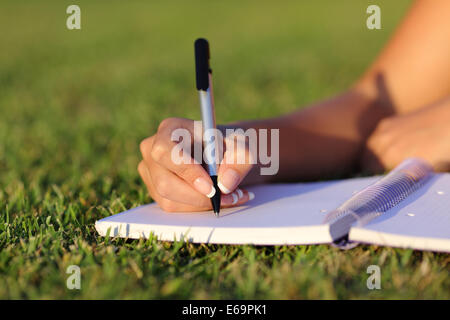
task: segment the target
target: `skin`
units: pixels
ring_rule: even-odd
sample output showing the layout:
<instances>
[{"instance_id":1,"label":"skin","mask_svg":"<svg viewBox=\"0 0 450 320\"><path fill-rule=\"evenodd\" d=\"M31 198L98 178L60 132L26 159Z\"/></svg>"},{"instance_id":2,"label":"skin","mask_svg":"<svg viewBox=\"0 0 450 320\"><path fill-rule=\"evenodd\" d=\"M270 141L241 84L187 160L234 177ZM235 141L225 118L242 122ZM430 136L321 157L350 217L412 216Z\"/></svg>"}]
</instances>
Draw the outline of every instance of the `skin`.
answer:
<instances>
[{"instance_id":1,"label":"skin","mask_svg":"<svg viewBox=\"0 0 450 320\"><path fill-rule=\"evenodd\" d=\"M395 167L406 157L419 157L428 161L438 171L450 171L450 97L426 108L419 109L408 114L391 117L382 120L367 141L365 151L363 155L362 160L368 170L376 172Z\"/></svg>"},{"instance_id":2,"label":"skin","mask_svg":"<svg viewBox=\"0 0 450 320\"><path fill-rule=\"evenodd\" d=\"M344 175L360 170L375 173L393 168L406 158L412 156L421 157L427 160L438 170L445 171L450 168L450 0L417 0L413 5L392 37L375 61L360 78L346 91L337 96L278 118L234 123L221 127L222 131L227 128L279 129L279 150L280 166L277 175L261 176L259 172L260 164L236 164L235 158L227 156L231 136L224 140L224 159L219 166L218 179L221 184L223 207L240 205L250 200L253 195L243 189L239 189L239 185L285 181L311 180ZM188 129L193 135L193 120L179 118L170 118L162 121L156 133L142 142L140 148L143 159L137 168L148 189L150 195L165 211L198 211L211 209L210 201L206 195L211 192L212 182L204 169L198 164L174 164L171 159L171 151L176 142L171 140L172 131L178 128ZM249 154L248 147L244 145L233 154Z\"/></svg>"}]
</instances>

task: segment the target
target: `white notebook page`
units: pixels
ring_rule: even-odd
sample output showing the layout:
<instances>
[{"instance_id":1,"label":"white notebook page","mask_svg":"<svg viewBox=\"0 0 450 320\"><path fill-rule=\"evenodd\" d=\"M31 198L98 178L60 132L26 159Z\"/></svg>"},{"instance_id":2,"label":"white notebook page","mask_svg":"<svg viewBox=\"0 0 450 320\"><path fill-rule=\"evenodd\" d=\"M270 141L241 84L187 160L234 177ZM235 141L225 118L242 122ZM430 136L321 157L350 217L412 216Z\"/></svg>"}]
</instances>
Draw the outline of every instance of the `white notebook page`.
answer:
<instances>
[{"instance_id":1,"label":"white notebook page","mask_svg":"<svg viewBox=\"0 0 450 320\"><path fill-rule=\"evenodd\" d=\"M250 188L257 196L246 205L231 209L221 209L220 218L216 218L212 212L188 213L168 213L163 211L155 204L140 207L97 221L96 226L98 232L102 235L106 235L108 228L112 228L109 235L132 238L148 237L151 231L161 240L183 239L198 243L249 244L267 245L328 243L332 240L329 233L329 226L322 224L325 215L331 210L336 208L355 193L379 179L379 177L369 177L344 180L308 183L263 185Z\"/></svg>"}]
</instances>

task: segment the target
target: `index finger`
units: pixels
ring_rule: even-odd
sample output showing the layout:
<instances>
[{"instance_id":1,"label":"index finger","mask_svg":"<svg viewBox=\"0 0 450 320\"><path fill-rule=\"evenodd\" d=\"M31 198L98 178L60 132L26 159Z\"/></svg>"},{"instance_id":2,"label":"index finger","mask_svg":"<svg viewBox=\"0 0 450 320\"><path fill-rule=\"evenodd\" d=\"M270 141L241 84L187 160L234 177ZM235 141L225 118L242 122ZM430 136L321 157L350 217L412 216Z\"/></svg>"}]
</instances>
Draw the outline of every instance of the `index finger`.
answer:
<instances>
[{"instance_id":1,"label":"index finger","mask_svg":"<svg viewBox=\"0 0 450 320\"><path fill-rule=\"evenodd\" d=\"M158 133L152 140L147 143L152 143L151 148L141 148L144 159L144 161L149 162L153 161L175 174L185 181L200 193L210 198L216 193L211 178L202 166L191 157L190 147L192 147L194 134L193 122L187 123L178 122L175 126L170 125L164 126L160 126Z\"/></svg>"}]
</instances>

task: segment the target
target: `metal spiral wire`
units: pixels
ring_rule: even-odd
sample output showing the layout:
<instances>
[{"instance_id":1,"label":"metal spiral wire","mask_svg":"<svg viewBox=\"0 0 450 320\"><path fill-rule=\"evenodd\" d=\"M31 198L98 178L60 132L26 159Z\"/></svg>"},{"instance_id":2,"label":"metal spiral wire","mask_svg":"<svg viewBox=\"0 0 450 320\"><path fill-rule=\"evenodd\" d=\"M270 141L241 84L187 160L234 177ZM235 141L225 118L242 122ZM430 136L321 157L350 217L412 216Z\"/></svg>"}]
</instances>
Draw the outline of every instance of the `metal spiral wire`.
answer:
<instances>
[{"instance_id":1,"label":"metal spiral wire","mask_svg":"<svg viewBox=\"0 0 450 320\"><path fill-rule=\"evenodd\" d=\"M433 174L433 170L431 166L423 160L416 158L411 158L406 160L384 177L357 193L339 207L331 212L325 217L324 222L331 225L339 223L342 225L343 223L348 224L348 229L350 229L351 225L356 222L360 225L366 224L371 220L387 211L395 206L423 185Z\"/></svg>"}]
</instances>

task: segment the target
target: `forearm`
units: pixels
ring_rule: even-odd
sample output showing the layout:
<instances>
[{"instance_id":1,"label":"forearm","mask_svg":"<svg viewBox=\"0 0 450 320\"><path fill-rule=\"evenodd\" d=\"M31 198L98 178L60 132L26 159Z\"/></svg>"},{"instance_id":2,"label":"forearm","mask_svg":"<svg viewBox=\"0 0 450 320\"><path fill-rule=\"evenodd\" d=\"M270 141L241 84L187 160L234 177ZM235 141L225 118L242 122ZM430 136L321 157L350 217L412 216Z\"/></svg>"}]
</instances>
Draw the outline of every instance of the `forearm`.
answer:
<instances>
[{"instance_id":1,"label":"forearm","mask_svg":"<svg viewBox=\"0 0 450 320\"><path fill-rule=\"evenodd\" d=\"M392 110L377 99L370 97L360 87L355 87L340 95L287 115L272 119L242 122L233 124L232 127L263 129L279 129L279 172L273 176L260 176L258 165L244 182L249 183L283 181L319 179L348 173L352 171L357 163L364 142L375 127L379 120L392 114Z\"/></svg>"},{"instance_id":2,"label":"forearm","mask_svg":"<svg viewBox=\"0 0 450 320\"><path fill-rule=\"evenodd\" d=\"M405 114L436 102L447 96L450 92L450 0L416 0L413 5L383 50L359 81L367 90L370 95L382 97L386 104L390 104L397 114Z\"/></svg>"},{"instance_id":3,"label":"forearm","mask_svg":"<svg viewBox=\"0 0 450 320\"><path fill-rule=\"evenodd\" d=\"M245 181L249 183L321 178L349 173L357 164L365 142L380 120L388 116L408 113L430 104L448 95L450 90L450 41L450 21L449 17L450 2L446 0L417 0L387 45L372 65L357 82L353 88L334 98L321 102L310 107L278 118L232 124L245 129L250 128L279 129L279 172L273 176L259 176L258 165Z\"/></svg>"}]
</instances>

